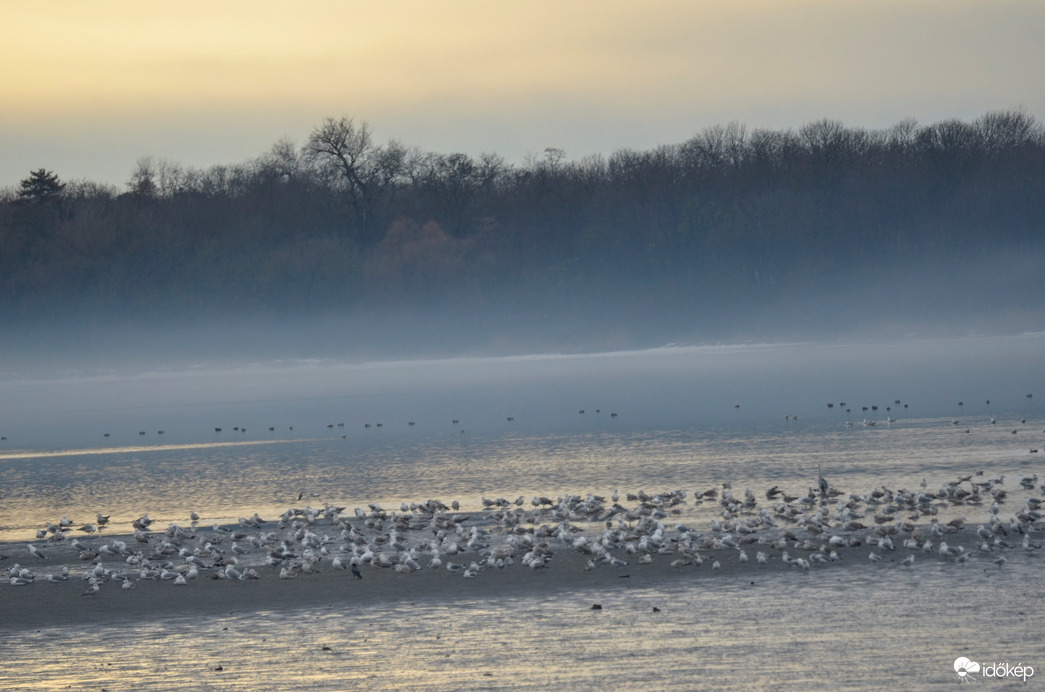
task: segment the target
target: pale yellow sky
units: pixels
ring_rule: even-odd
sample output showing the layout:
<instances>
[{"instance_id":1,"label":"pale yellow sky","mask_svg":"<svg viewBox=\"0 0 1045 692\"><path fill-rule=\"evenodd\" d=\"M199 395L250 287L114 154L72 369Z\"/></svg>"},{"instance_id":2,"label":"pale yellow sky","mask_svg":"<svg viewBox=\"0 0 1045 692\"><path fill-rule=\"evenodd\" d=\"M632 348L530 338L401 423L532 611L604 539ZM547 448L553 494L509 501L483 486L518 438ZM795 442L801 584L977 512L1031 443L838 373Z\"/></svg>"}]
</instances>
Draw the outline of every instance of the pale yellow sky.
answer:
<instances>
[{"instance_id":1,"label":"pale yellow sky","mask_svg":"<svg viewBox=\"0 0 1045 692\"><path fill-rule=\"evenodd\" d=\"M432 151L498 152L515 161L554 145L573 157L682 141L705 127L738 119L752 127L793 127L827 116L854 126L883 127L910 116L928 122L1020 106L1045 118L1045 95L1040 74L1045 57L1045 2L992 0L799 0L529 2L404 0L397 2L295 2L210 0L162 4L127 0L93 2L4 2L0 31L0 186L14 184L32 169L46 166L64 177L123 183L138 157L149 154L200 167L257 157L283 136L300 143L324 117L347 115L369 121L379 141L392 138Z\"/></svg>"}]
</instances>

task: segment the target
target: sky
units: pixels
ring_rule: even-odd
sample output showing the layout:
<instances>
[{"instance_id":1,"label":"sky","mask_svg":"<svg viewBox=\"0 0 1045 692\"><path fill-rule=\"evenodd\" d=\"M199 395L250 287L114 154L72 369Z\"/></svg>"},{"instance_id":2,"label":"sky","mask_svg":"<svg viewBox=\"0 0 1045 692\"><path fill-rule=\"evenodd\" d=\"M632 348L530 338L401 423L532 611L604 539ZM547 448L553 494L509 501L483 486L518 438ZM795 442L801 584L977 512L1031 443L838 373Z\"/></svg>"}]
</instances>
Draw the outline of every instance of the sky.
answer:
<instances>
[{"instance_id":1,"label":"sky","mask_svg":"<svg viewBox=\"0 0 1045 692\"><path fill-rule=\"evenodd\" d=\"M243 1L213 0L158 3L124 0L18 2L3 0L0 37L0 188L14 186L32 170L45 167L66 180L86 180L123 186L144 155L197 167L248 162L285 138L300 145L324 118L347 116L369 124L378 143L393 139L429 152L498 153L515 163L555 146L572 158L682 142L708 127L738 121L752 128L793 129L827 117L852 127L883 128L910 117L925 125L951 118L972 120L988 112L1018 108L1045 119L1045 3L1038 0L533 0Z\"/></svg>"}]
</instances>

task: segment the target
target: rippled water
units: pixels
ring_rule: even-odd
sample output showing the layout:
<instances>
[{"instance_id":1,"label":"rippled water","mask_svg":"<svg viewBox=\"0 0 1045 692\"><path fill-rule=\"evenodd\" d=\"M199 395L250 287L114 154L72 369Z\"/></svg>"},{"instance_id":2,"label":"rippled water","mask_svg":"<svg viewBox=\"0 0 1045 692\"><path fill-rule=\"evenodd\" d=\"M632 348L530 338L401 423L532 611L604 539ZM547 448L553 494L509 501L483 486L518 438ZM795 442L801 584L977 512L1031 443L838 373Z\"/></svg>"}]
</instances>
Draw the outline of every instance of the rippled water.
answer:
<instances>
[{"instance_id":1,"label":"rippled water","mask_svg":"<svg viewBox=\"0 0 1045 692\"><path fill-rule=\"evenodd\" d=\"M36 529L67 515L77 523L91 521L97 511L111 516L112 529L128 531L130 521L146 512L163 527L170 522L186 523L191 510L199 513L204 524L233 521L256 512L271 519L302 500L364 507L374 501L390 506L433 498L460 501L464 509L478 509L482 497L579 494L668 490L678 488L705 490L728 480L737 488L763 489L778 482L799 491L816 482L818 463L836 486L864 493L881 483L913 489L925 478L936 486L956 475L982 468L996 475L1033 474L1037 458L1029 453L1030 446L1045 443L1042 418L1027 419L1022 436L981 419L966 433L946 418L910 420L874 428L805 422L764 424L756 431L720 429L610 430L547 434L513 432L440 436L402 434L386 440L377 432L350 439L287 440L229 445L221 443L26 457L0 455L0 480L4 489L0 532L7 540L32 538Z\"/></svg>"},{"instance_id":2,"label":"rippled water","mask_svg":"<svg viewBox=\"0 0 1045 692\"><path fill-rule=\"evenodd\" d=\"M771 572L750 581L703 579L656 588L619 589L594 593L582 589L506 597L497 600L413 601L258 613L250 616L166 619L129 625L54 628L0 635L7 665L0 670L0 687L7 689L216 689L229 690L410 689L537 689L553 685L571 689L736 689L759 688L806 689L813 684L833 689L944 688L959 683L951 664L961 654L978 661L1040 666L1045 656L1038 618L1045 598L1040 559L1001 570L938 564L911 571L884 566L813 572Z\"/></svg>"},{"instance_id":3,"label":"rippled water","mask_svg":"<svg viewBox=\"0 0 1045 692\"><path fill-rule=\"evenodd\" d=\"M1045 448L1045 336L894 346L809 346L673 349L650 353L372 365L302 364L236 370L4 379L0 383L0 541L26 541L40 525L66 515L81 523L103 511L119 530L146 511L159 522L185 522L192 509L208 524L256 512L272 517L301 500L360 506L440 499L478 508L482 497L671 489L703 490L730 481L736 491L779 483L797 489L815 483L818 463L835 486L854 491L941 483L977 469L1012 479L1045 471L1032 448ZM0 689L317 689L634 688L919 688L957 684L952 664L956 656L1045 667L1045 645L1036 616L1043 612L1042 558L1034 553L1001 569L926 563L913 570L865 565L810 572L773 571L750 581L707 578L650 588L625 585L599 594L583 589L506 596L495 601L428 599L190 619L177 617L117 625L0 631ZM708 521L715 507L687 505L680 520Z\"/></svg>"}]
</instances>

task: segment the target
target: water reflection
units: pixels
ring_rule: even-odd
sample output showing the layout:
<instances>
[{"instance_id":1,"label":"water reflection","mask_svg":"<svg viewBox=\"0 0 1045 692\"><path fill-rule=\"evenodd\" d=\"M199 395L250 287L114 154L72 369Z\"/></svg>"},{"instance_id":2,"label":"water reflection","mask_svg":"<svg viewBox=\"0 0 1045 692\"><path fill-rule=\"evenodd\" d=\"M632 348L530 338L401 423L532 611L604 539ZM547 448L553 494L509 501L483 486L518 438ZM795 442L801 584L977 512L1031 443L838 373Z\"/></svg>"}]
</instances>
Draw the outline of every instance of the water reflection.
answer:
<instances>
[{"instance_id":1,"label":"water reflection","mask_svg":"<svg viewBox=\"0 0 1045 692\"><path fill-rule=\"evenodd\" d=\"M1040 456L1030 454L1031 430L1021 437L984 421L966 434L947 419L921 419L872 428L810 422L765 424L759 433L727 428L710 430L704 428L579 432L572 434L525 434L513 430L497 434L383 436L379 433L343 439L286 440L265 444L217 443L31 456L11 455L0 461L0 487L4 488L1 534L6 540L29 540L37 529L65 514L80 522L98 512L112 515L111 531L128 530L128 522L146 512L161 523L187 523L190 511L198 512L206 524L231 521L258 512L269 519L300 503L363 506L374 501L390 505L433 498L460 501L465 509L479 509L482 495L507 497L597 492L685 489L695 493L728 481L739 491L778 484L800 493L815 483L818 463L837 487L863 494L882 482L914 489L924 478L934 486L983 467L993 474L1031 474ZM1045 420L1027 419L1041 440ZM684 512L712 511L689 505Z\"/></svg>"},{"instance_id":2,"label":"water reflection","mask_svg":"<svg viewBox=\"0 0 1045 692\"><path fill-rule=\"evenodd\" d=\"M812 683L842 689L951 687L958 682L951 665L958 654L1045 666L1045 647L1033 615L1042 607L1045 590L1035 577L1041 560L1013 563L1013 569L988 571L941 564L913 571L857 566L813 572L771 572L740 580L701 579L696 583L675 582L658 588L630 588L627 584L599 593L575 589L500 598L495 602L463 598L450 602L434 599L258 613L92 627L88 637L70 627L0 636L7 664L0 672L0 687L7 689L83 688L88 680L92 689L256 689L309 690L364 687L373 690L570 688L805 689Z\"/></svg>"},{"instance_id":3,"label":"water reflection","mask_svg":"<svg viewBox=\"0 0 1045 692\"><path fill-rule=\"evenodd\" d=\"M0 382L0 455L0 539L23 540L63 514L79 520L110 513L115 532L146 511L159 523L186 523L193 510L209 525L258 512L269 520L294 504L388 505L437 498L477 510L480 498L688 488L691 501L670 519L705 525L721 508L694 502L692 493L730 481L736 493L780 483L797 492L815 482L818 463L836 487L863 493L884 482L898 488L941 483L977 469L1014 476L1037 473L1045 443L1045 336L923 344L669 349L656 353L361 365L314 363L288 367ZM1045 667L1045 648L1030 614L1042 611L1041 556L1033 554L1002 569L984 570L940 564L909 571L857 566L807 574L781 571L737 582L677 582L654 589L620 587L598 593L577 589L498 599L427 600L317 609L93 626L0 634L7 667L0 671L0 688L215 689L445 689L565 687L802 688L934 687L956 683L950 664L958 654L1006 657Z\"/></svg>"}]
</instances>

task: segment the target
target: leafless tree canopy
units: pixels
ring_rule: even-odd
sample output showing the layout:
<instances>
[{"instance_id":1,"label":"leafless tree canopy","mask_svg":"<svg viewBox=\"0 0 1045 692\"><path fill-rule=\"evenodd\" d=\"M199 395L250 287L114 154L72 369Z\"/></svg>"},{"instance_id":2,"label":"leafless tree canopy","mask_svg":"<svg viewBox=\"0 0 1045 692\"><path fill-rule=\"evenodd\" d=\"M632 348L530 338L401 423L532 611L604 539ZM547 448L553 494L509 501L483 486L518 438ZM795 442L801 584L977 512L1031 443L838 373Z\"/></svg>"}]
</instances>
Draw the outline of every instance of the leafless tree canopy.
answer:
<instances>
[{"instance_id":1,"label":"leafless tree canopy","mask_svg":"<svg viewBox=\"0 0 1045 692\"><path fill-rule=\"evenodd\" d=\"M124 190L60 178L60 172L32 170L15 190L0 195L0 312L7 320L60 314L95 315L156 310L191 314L232 308L301 311L388 305L522 306L579 316L602 312L645 314L650 304L693 320L716 306L739 312L889 283L884 277L933 274L941 288L920 287L919 305L943 303L948 291L966 295L963 286L988 291L972 263L988 256L1031 257L1042 249L1045 208L1045 131L1032 115L1017 110L988 113L973 121L950 120L924 125L906 119L884 130L867 130L824 119L793 130L750 129L738 122L707 128L678 144L571 160L567 151L552 147L516 165L495 154L436 153L376 139L369 125L347 117L326 119L299 145L284 139L246 164L197 169L148 156L138 160ZM1041 282L1022 270L1002 272L995 280L1010 287L1007 304L1040 309Z\"/></svg>"}]
</instances>

